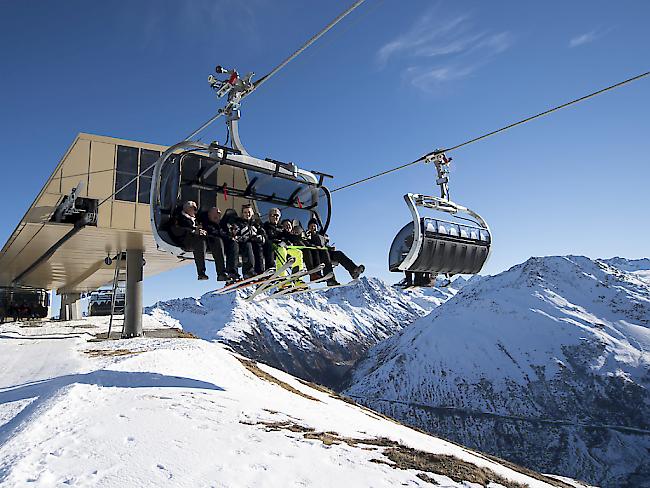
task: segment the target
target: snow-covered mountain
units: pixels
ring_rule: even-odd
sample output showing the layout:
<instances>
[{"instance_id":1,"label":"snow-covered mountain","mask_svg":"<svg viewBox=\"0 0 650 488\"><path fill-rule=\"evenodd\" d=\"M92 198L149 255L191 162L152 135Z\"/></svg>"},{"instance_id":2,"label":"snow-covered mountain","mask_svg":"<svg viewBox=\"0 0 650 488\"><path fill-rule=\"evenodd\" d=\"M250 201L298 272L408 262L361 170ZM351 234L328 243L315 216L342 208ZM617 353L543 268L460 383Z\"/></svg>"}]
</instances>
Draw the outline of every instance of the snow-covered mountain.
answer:
<instances>
[{"instance_id":1,"label":"snow-covered mountain","mask_svg":"<svg viewBox=\"0 0 650 488\"><path fill-rule=\"evenodd\" d=\"M531 472L409 428L337 397L333 392L233 354L222 344L188 338L141 338L90 343L94 333L107 331L107 320L102 316L81 321L44 323L41 327L0 324L0 355L4 367L0 381L0 485L7 488L68 486L83 487L212 487L228 488L269 487L376 487L417 486L539 488L583 486L573 482ZM146 329L162 326L147 316Z\"/></svg>"},{"instance_id":2,"label":"snow-covered mountain","mask_svg":"<svg viewBox=\"0 0 650 488\"><path fill-rule=\"evenodd\" d=\"M392 335L454 295L456 291L453 287L422 290L404 290L391 286L376 278L362 278L349 286L302 294L285 298L253 303L244 302L245 291L224 295L208 293L199 298L186 298L157 303L144 311L164 324L181 328L205 339L223 341L237 352L305 379L336 388L343 376L358 359L364 355L371 346Z\"/></svg>"},{"instance_id":3,"label":"snow-covered mountain","mask_svg":"<svg viewBox=\"0 0 650 488\"><path fill-rule=\"evenodd\" d=\"M345 393L382 412L453 440L546 472L555 472L607 486L650 486L650 285L648 260L628 261L621 258L595 261L581 256L533 258L498 275L481 279L476 284L462 288L455 296L430 313L372 349L367 358L353 369L353 382Z\"/></svg>"}]
</instances>

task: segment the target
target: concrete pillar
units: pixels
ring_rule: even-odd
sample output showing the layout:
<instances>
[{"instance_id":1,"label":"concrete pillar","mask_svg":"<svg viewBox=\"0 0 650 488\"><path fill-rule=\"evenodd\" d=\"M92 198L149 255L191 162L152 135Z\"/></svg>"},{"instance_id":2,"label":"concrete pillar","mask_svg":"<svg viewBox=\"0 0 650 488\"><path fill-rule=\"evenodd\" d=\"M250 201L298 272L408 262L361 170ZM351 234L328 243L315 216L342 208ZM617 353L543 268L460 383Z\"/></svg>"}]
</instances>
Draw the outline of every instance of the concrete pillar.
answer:
<instances>
[{"instance_id":1,"label":"concrete pillar","mask_svg":"<svg viewBox=\"0 0 650 488\"><path fill-rule=\"evenodd\" d=\"M125 299L126 299L124 321L122 338L129 338L142 336L142 313L143 309L142 302L143 278L143 250L127 250L127 256L126 260L127 266L127 279Z\"/></svg>"},{"instance_id":2,"label":"concrete pillar","mask_svg":"<svg viewBox=\"0 0 650 488\"><path fill-rule=\"evenodd\" d=\"M63 293L61 297L60 320L64 321L73 320L78 320L82 319L81 304L80 300L82 295L79 293Z\"/></svg>"}]
</instances>

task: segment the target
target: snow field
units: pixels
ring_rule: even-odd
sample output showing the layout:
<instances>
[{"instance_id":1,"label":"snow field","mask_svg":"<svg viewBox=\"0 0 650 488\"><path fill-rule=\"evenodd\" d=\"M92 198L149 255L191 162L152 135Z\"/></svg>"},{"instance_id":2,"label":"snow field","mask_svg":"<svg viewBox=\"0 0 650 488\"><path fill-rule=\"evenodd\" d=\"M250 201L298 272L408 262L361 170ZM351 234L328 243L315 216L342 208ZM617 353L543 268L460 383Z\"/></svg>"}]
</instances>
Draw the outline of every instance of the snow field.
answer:
<instances>
[{"instance_id":1,"label":"snow field","mask_svg":"<svg viewBox=\"0 0 650 488\"><path fill-rule=\"evenodd\" d=\"M307 386L289 375L262 365L260 369L317 400L305 398L255 375L222 345L193 339L138 339L88 343L89 333L105 327L101 318L76 324L100 326L96 330L50 323L41 328L24 328L17 324L0 325L0 355L10 367L2 373L0 397L0 485L9 487L90 486L188 486L240 487L279 486L366 486L381 487L430 485L417 477L418 471L397 469L371 460L384 458L379 447L341 444L327 445L317 439L307 439L299 432L266 429L261 422L286 422L356 438L386 437L419 450L452 455L490 469L503 477L533 486L548 486L453 444L420 433L387 420ZM445 477L429 474L444 486L462 486Z\"/></svg>"}]
</instances>

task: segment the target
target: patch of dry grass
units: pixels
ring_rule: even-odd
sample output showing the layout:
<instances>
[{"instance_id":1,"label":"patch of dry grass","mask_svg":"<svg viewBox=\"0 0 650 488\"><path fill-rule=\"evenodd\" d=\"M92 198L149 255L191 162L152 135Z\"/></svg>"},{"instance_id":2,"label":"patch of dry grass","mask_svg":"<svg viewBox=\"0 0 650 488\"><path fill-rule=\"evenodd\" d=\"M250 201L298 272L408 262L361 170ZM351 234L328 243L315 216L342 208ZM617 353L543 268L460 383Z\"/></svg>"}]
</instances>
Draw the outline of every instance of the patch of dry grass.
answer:
<instances>
[{"instance_id":1,"label":"patch of dry grass","mask_svg":"<svg viewBox=\"0 0 650 488\"><path fill-rule=\"evenodd\" d=\"M297 424L293 422L287 421L267 422L261 421L256 423L252 423L240 421L241 424L254 426L257 425L263 426L266 432L286 430L291 432L302 433L312 433L315 429Z\"/></svg>"},{"instance_id":2,"label":"patch of dry grass","mask_svg":"<svg viewBox=\"0 0 650 488\"><path fill-rule=\"evenodd\" d=\"M143 351L134 351L126 349L91 349L83 351L83 352L91 357L116 357L137 354L141 353Z\"/></svg>"},{"instance_id":3,"label":"patch of dry grass","mask_svg":"<svg viewBox=\"0 0 650 488\"><path fill-rule=\"evenodd\" d=\"M91 324L80 324L78 325L65 325L63 326L67 328L78 329L76 328L83 329L93 329L98 328L98 326Z\"/></svg>"},{"instance_id":4,"label":"patch of dry grass","mask_svg":"<svg viewBox=\"0 0 650 488\"><path fill-rule=\"evenodd\" d=\"M574 486L552 477L546 476L540 473L501 458L489 454L467 449L467 448L455 442L438 435L436 436L451 444L463 449L474 455L496 462L505 466L512 470L559 488L574 488ZM350 399L341 396L335 393L336 397L355 405L364 410L372 413L385 419L428 436L433 434L413 425L407 425L393 418L371 409Z\"/></svg>"},{"instance_id":5,"label":"patch of dry grass","mask_svg":"<svg viewBox=\"0 0 650 488\"><path fill-rule=\"evenodd\" d=\"M480 467L451 455L442 455L421 451L397 444L399 445L384 450L383 454L395 464L390 465L397 469L409 469L446 476L454 481L459 483L465 481L479 484L485 488L492 482L497 483L507 488L525 488L526 485L511 481L484 467Z\"/></svg>"},{"instance_id":6,"label":"patch of dry grass","mask_svg":"<svg viewBox=\"0 0 650 488\"><path fill-rule=\"evenodd\" d=\"M416 476L422 480L431 484L436 485L440 485L433 478L424 473L418 473Z\"/></svg>"},{"instance_id":7,"label":"patch of dry grass","mask_svg":"<svg viewBox=\"0 0 650 488\"><path fill-rule=\"evenodd\" d=\"M433 454L415 450L405 451L410 449L386 438L364 439L358 439L339 436L337 433L329 432L321 433L301 426L297 427L290 422L276 424L275 430L285 428L294 432L304 432L304 438L320 440L326 445L338 444L343 442L354 447L361 445L388 447L383 453L394 463L389 463L384 460L372 460L376 462L382 462L394 467L401 467L398 465L406 465L410 455L413 460L422 463L425 457ZM458 444L445 439L448 442L466 450L471 454L493 461L517 472L559 488L571 488L574 486L559 480L545 475L503 459L487 454L469 450ZM301 379L297 380L304 385L355 406L371 417L380 418L429 436L430 433L414 426L406 425L393 418L373 410L322 385L317 384ZM451 456L446 456L452 460L438 458L436 468L445 471L436 474L442 474L458 481L447 473L454 466L462 472L464 468L458 463L463 463L473 469L479 470L484 469ZM524 486L504 479L489 470L485 469L483 473L476 472L473 479L486 479L492 476L493 480L509 488L518 488ZM424 482L436 483L433 479L423 473L420 477ZM394 460L400 458L400 463ZM402 468L406 469L419 469L417 468ZM496 481L498 477L501 481ZM477 483L481 481L472 481ZM471 481L468 477L467 481Z\"/></svg>"},{"instance_id":8,"label":"patch of dry grass","mask_svg":"<svg viewBox=\"0 0 650 488\"><path fill-rule=\"evenodd\" d=\"M513 470L549 484L561 488L575 488L575 486L554 478L544 475L540 473L495 456L483 453L476 454L503 465Z\"/></svg>"},{"instance_id":9,"label":"patch of dry grass","mask_svg":"<svg viewBox=\"0 0 650 488\"><path fill-rule=\"evenodd\" d=\"M275 384L290 392L313 401L321 402L321 401L296 389L290 385L267 373L257 366L256 362L236 356L235 356L242 364L247 369L256 376L264 380Z\"/></svg>"},{"instance_id":10,"label":"patch of dry grass","mask_svg":"<svg viewBox=\"0 0 650 488\"><path fill-rule=\"evenodd\" d=\"M176 336L179 338L198 339L199 339L199 337L191 333L181 329L177 329L175 328L171 330L176 330L178 335Z\"/></svg>"},{"instance_id":11,"label":"patch of dry grass","mask_svg":"<svg viewBox=\"0 0 650 488\"><path fill-rule=\"evenodd\" d=\"M435 474L445 476L457 482L467 481L486 487L491 483L497 483L507 488L524 488L528 486L506 479L487 468L481 467L453 456L437 454L410 448L388 438L382 437L363 439L342 436L335 432L319 432L312 428L301 425L291 421L243 423L247 425L262 426L267 432L283 430L301 434L304 439L321 441L326 446L345 444L365 450L378 450L384 457L369 460L375 463L384 464L394 469L400 469L420 471L417 477L428 483L437 484L435 480L430 475ZM515 471L560 488L570 488L571 485L500 459L476 454L482 457L491 459Z\"/></svg>"}]
</instances>

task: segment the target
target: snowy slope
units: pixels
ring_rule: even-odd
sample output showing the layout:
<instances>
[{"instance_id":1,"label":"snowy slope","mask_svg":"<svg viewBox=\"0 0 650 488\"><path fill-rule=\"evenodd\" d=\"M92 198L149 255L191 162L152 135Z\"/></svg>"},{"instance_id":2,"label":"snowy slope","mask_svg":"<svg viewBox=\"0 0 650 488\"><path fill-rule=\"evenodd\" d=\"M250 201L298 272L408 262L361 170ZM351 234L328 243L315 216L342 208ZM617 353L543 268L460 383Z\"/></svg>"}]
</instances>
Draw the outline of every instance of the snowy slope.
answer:
<instances>
[{"instance_id":1,"label":"snowy slope","mask_svg":"<svg viewBox=\"0 0 650 488\"><path fill-rule=\"evenodd\" d=\"M256 303L248 303L243 300L245 292L222 295L208 293L199 298L187 298L158 303L146 309L146 313L169 326L180 327L204 339L223 341L240 353L308 380L335 387L354 362L364 354L369 348L425 314L456 293L454 288L403 291L375 278L363 278L349 286Z\"/></svg>"},{"instance_id":2,"label":"snowy slope","mask_svg":"<svg viewBox=\"0 0 650 488\"><path fill-rule=\"evenodd\" d=\"M163 339L143 338L119 341L87 342L105 321L103 317L85 321L29 327L12 324L0 325L0 352L5 368L0 379L0 485L7 488L67 486L88 487L283 487L294 486L327 487L337 486L358 487L431 486L435 483L445 486L469 486L462 481L473 480L489 486L569 486L551 478L526 475L520 470L443 440L422 434L339 399L322 389L315 389L283 372L238 358L223 345L196 339ZM162 326L148 317L146 326Z\"/></svg>"},{"instance_id":3,"label":"snowy slope","mask_svg":"<svg viewBox=\"0 0 650 488\"><path fill-rule=\"evenodd\" d=\"M371 350L367 359L354 368L354 383L345 393L363 398L364 403L427 430L541 470L556 472L608 486L650 486L650 280L646 279L647 260L631 262L620 259L597 262L581 256L533 258L498 275L481 279L476 285L463 288L455 297Z\"/></svg>"}]
</instances>

